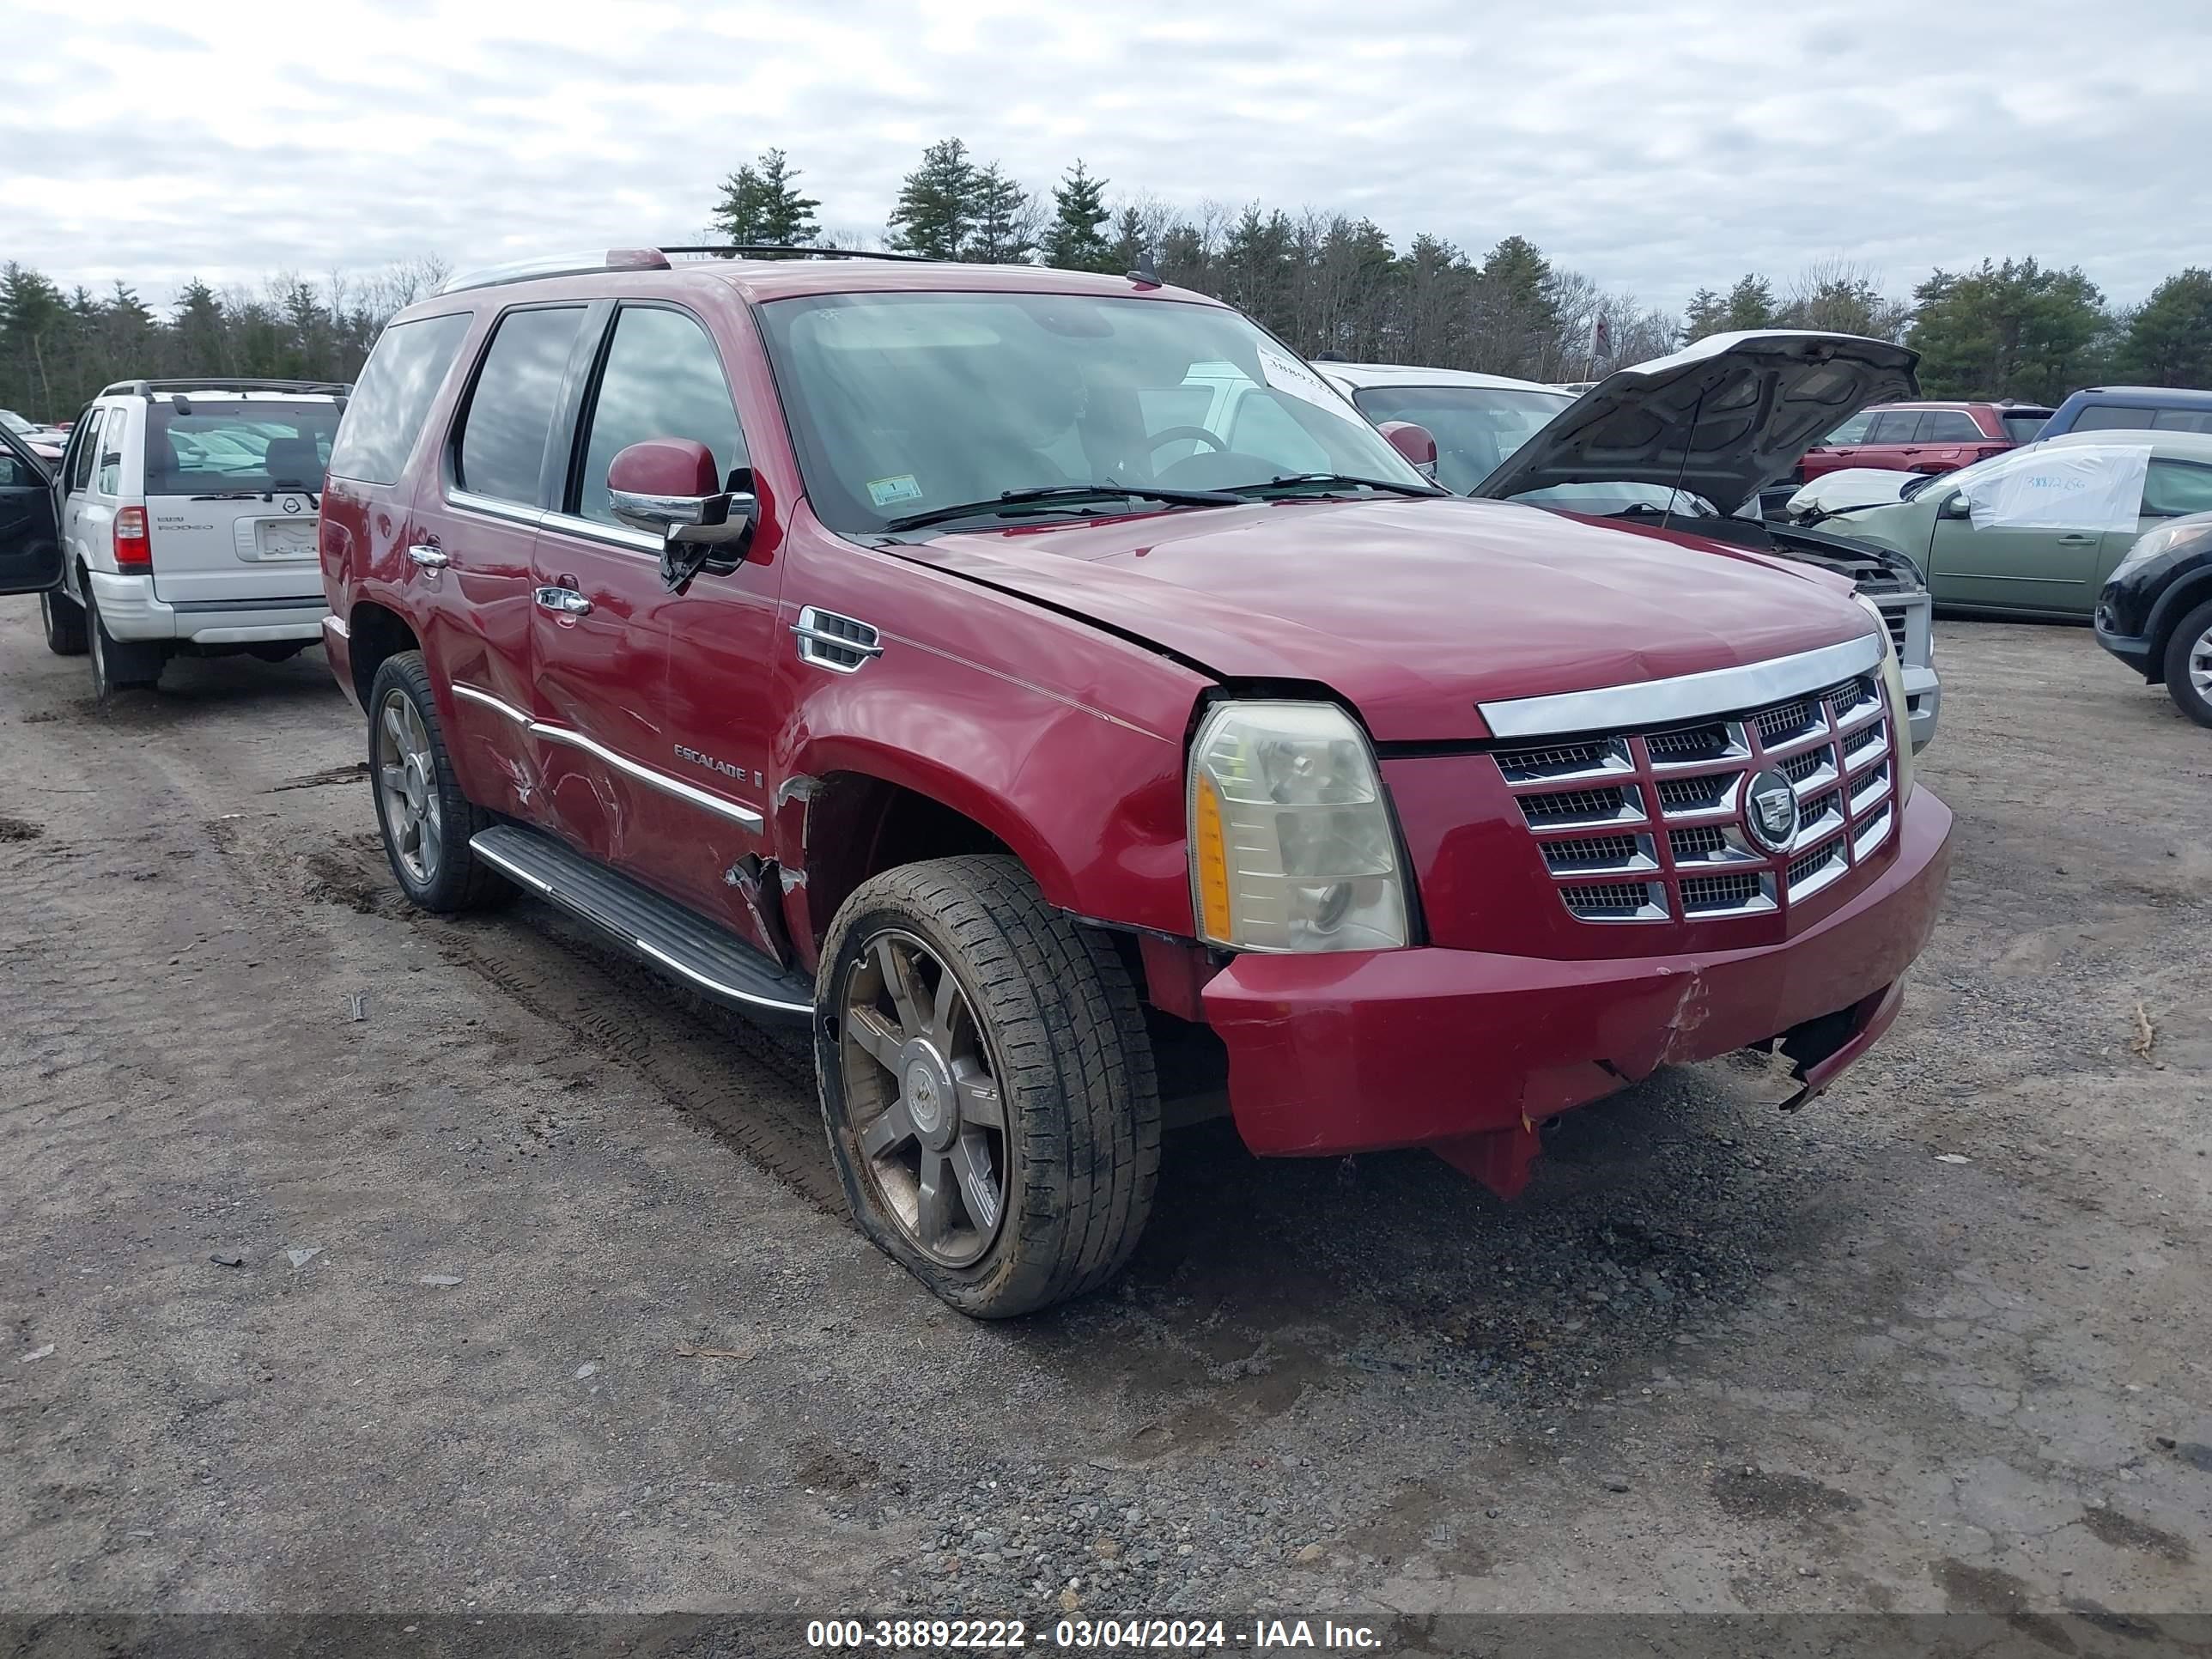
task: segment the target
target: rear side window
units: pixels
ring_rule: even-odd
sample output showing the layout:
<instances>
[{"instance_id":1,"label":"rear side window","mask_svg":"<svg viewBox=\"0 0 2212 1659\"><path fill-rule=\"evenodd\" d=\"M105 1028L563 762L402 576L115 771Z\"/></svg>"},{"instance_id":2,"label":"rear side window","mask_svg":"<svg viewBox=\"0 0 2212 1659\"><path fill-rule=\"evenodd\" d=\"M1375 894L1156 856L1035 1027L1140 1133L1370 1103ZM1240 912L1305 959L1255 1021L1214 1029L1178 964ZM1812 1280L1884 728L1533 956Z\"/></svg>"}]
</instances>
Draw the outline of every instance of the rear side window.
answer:
<instances>
[{"instance_id":1,"label":"rear side window","mask_svg":"<svg viewBox=\"0 0 2212 1659\"><path fill-rule=\"evenodd\" d=\"M1869 445L1913 443L1922 417L1917 410L1898 410L1877 413L1863 441Z\"/></svg>"},{"instance_id":2,"label":"rear side window","mask_svg":"<svg viewBox=\"0 0 2212 1659\"><path fill-rule=\"evenodd\" d=\"M2154 429L2161 430L2212 433L2212 410L2165 409L2157 411L2153 422Z\"/></svg>"},{"instance_id":3,"label":"rear side window","mask_svg":"<svg viewBox=\"0 0 2212 1659\"><path fill-rule=\"evenodd\" d=\"M352 393L329 454L328 470L332 475L372 483L396 483L424 422L431 404L472 320L466 312L399 323L386 329L374 349Z\"/></svg>"},{"instance_id":4,"label":"rear side window","mask_svg":"<svg viewBox=\"0 0 2212 1659\"><path fill-rule=\"evenodd\" d=\"M1969 414L1963 411L1941 410L1926 413L1919 434L1920 442L1970 443L1980 441L1984 435Z\"/></svg>"},{"instance_id":5,"label":"rear side window","mask_svg":"<svg viewBox=\"0 0 2212 1659\"><path fill-rule=\"evenodd\" d=\"M87 488L97 457L100 432L106 411L100 408L95 408L82 419L74 435L75 446L70 458L70 466L65 489L71 493Z\"/></svg>"},{"instance_id":6,"label":"rear side window","mask_svg":"<svg viewBox=\"0 0 2212 1659\"><path fill-rule=\"evenodd\" d=\"M607 478L611 461L624 447L653 438L692 439L707 445L722 477L748 463L732 398L716 349L701 324L681 311L631 305L620 310L590 416L578 506L581 516L610 525L617 523L608 500Z\"/></svg>"},{"instance_id":7,"label":"rear side window","mask_svg":"<svg viewBox=\"0 0 2212 1659\"><path fill-rule=\"evenodd\" d=\"M455 451L455 483L463 490L498 500L535 506L538 501L546 447L567 368L585 313L582 307L513 311L501 320L483 362L465 411Z\"/></svg>"},{"instance_id":8,"label":"rear side window","mask_svg":"<svg viewBox=\"0 0 2212 1659\"><path fill-rule=\"evenodd\" d=\"M336 401L283 402L250 398L183 402L164 398L150 404L148 425L145 495L190 496L237 492L264 493L283 489L319 490L340 421Z\"/></svg>"},{"instance_id":9,"label":"rear side window","mask_svg":"<svg viewBox=\"0 0 2212 1659\"><path fill-rule=\"evenodd\" d=\"M2079 410L2071 429L2077 431L2116 429L2150 429L2154 412L2149 409L2110 404L2092 404Z\"/></svg>"}]
</instances>

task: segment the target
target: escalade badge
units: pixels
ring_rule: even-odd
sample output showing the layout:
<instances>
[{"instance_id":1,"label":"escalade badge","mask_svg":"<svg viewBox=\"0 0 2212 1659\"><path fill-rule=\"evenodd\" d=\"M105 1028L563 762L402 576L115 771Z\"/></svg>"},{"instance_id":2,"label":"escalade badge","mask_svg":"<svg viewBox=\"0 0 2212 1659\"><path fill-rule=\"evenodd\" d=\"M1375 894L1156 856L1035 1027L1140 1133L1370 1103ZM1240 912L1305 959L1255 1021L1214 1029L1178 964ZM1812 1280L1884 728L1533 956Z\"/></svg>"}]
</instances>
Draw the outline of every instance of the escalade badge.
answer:
<instances>
[{"instance_id":1,"label":"escalade badge","mask_svg":"<svg viewBox=\"0 0 2212 1659\"><path fill-rule=\"evenodd\" d=\"M1751 837L1769 853L1779 853L1790 843L1799 827L1799 805L1795 788L1787 776L1777 769L1768 768L1751 776L1745 787L1745 823Z\"/></svg>"}]
</instances>

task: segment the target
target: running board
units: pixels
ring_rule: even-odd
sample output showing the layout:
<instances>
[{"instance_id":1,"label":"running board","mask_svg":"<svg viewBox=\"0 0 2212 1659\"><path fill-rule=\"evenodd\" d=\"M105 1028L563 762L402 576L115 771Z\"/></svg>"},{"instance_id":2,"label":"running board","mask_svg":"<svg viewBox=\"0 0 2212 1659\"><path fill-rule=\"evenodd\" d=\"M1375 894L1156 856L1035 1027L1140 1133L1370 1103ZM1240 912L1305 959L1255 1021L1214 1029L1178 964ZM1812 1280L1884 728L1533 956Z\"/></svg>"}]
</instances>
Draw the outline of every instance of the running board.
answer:
<instances>
[{"instance_id":1,"label":"running board","mask_svg":"<svg viewBox=\"0 0 2212 1659\"><path fill-rule=\"evenodd\" d=\"M684 906L602 865L549 836L513 824L500 824L475 835L470 844L476 856L529 890L599 928L642 959L719 1001L759 1018L804 1023L811 1020L814 986L805 975L782 969L758 950Z\"/></svg>"}]
</instances>

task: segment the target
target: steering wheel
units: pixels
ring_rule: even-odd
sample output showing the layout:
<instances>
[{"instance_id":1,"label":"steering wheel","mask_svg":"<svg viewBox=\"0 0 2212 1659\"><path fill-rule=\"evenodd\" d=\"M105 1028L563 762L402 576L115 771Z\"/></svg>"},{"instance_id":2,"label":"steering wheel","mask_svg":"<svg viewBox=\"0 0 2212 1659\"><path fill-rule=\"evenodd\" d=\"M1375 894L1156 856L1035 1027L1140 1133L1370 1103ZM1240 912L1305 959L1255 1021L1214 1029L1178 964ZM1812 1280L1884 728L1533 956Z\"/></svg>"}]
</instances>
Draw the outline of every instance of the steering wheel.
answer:
<instances>
[{"instance_id":1,"label":"steering wheel","mask_svg":"<svg viewBox=\"0 0 2212 1659\"><path fill-rule=\"evenodd\" d=\"M1155 450L1170 442L1189 441L1201 442L1216 453L1224 453L1226 449L1225 442L1206 429L1194 425L1182 425L1170 428L1150 436L1147 441L1150 448Z\"/></svg>"}]
</instances>

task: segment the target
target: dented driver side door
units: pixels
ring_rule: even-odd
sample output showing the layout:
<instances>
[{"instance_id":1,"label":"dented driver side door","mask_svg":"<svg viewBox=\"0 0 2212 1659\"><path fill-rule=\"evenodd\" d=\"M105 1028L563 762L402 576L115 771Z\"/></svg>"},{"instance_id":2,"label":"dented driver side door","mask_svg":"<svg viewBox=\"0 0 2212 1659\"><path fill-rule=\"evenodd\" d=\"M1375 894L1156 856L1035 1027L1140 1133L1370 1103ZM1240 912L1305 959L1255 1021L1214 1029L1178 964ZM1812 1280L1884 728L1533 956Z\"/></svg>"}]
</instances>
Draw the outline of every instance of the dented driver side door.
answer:
<instances>
[{"instance_id":1,"label":"dented driver side door","mask_svg":"<svg viewBox=\"0 0 2212 1659\"><path fill-rule=\"evenodd\" d=\"M764 709L778 570L751 563L700 573L680 594L662 580L660 539L617 520L608 501L607 470L620 450L649 439L691 438L707 445L725 481L746 465L744 442L719 350L703 320L690 310L656 300L597 307L580 370L569 453L556 507L542 522L533 558L533 663L552 805L563 834L584 849L777 954L763 918L758 884L769 844L763 780L770 732Z\"/></svg>"}]
</instances>

